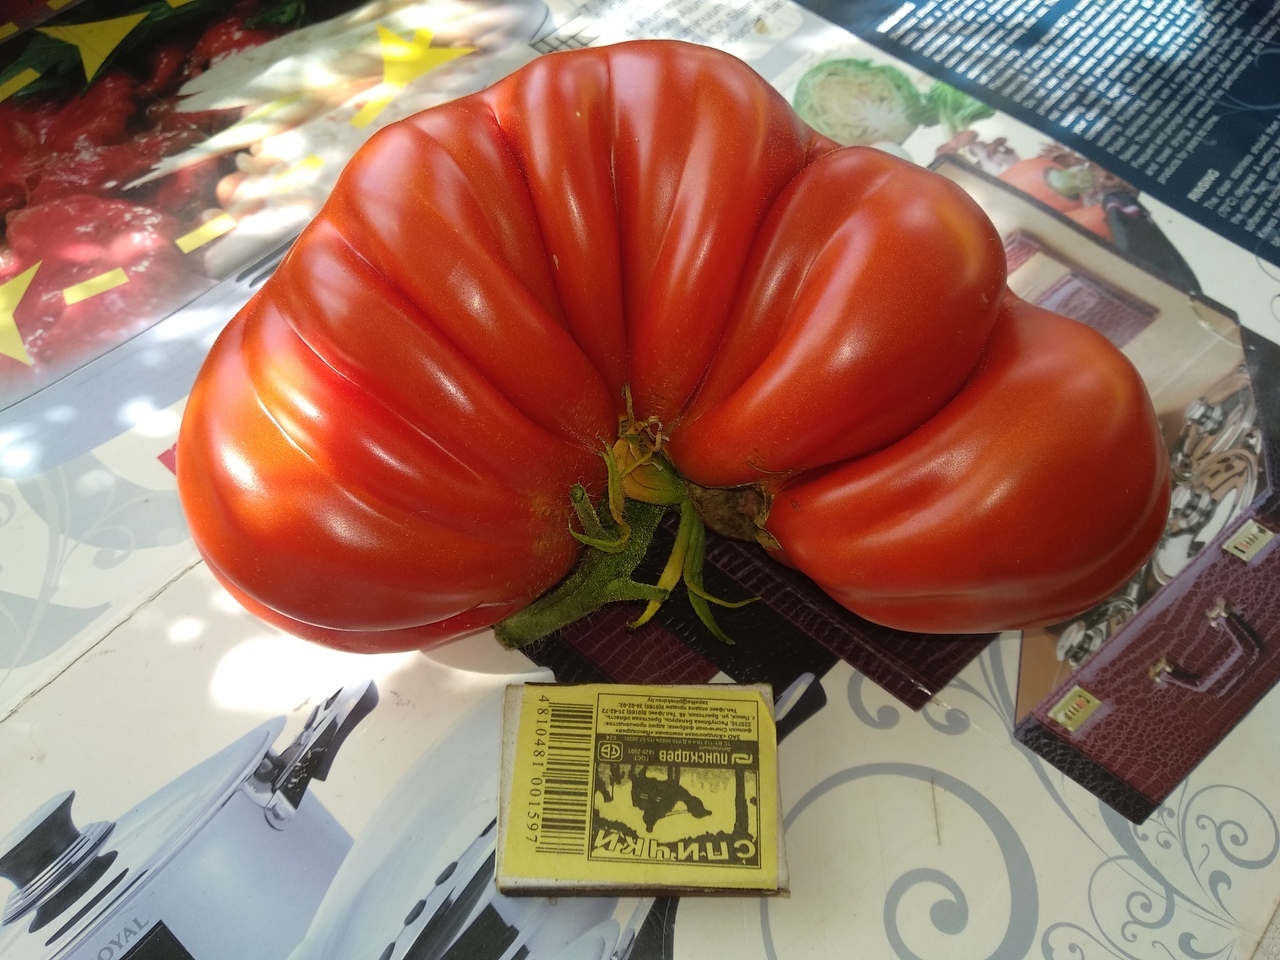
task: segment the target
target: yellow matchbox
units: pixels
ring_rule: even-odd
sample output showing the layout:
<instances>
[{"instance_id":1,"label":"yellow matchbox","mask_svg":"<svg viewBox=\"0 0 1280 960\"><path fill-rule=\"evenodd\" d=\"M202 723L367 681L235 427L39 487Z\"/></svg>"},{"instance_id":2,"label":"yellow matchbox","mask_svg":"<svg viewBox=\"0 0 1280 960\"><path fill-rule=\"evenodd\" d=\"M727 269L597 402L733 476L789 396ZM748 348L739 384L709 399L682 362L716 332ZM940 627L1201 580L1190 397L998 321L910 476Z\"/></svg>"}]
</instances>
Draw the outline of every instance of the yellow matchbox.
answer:
<instances>
[{"instance_id":1,"label":"yellow matchbox","mask_svg":"<svg viewBox=\"0 0 1280 960\"><path fill-rule=\"evenodd\" d=\"M778 798L776 740L772 692L767 685L721 685L524 684L507 687L505 702L496 870L497 887L507 894L688 893L734 892L775 893L787 887Z\"/></svg>"}]
</instances>

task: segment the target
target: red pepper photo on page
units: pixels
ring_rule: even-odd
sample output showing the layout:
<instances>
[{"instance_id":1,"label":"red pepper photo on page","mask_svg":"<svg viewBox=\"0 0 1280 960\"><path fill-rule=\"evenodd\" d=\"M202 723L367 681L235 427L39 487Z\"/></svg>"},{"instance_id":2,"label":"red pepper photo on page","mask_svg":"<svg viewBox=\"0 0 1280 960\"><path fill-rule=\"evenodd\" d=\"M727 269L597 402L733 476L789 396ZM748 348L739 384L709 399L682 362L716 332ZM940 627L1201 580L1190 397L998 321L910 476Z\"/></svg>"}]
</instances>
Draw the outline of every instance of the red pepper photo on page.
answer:
<instances>
[{"instance_id":1,"label":"red pepper photo on page","mask_svg":"<svg viewBox=\"0 0 1280 960\"><path fill-rule=\"evenodd\" d=\"M159 164L240 121L242 111L232 108L192 112L180 110L182 86L223 58L283 35L285 25L249 27L254 20L272 21L271 0L244 0L234 5L195 0L184 4L123 6L119 16L101 18L101 6L69 7L40 29L7 39L0 75L0 408L19 401L154 325L215 284L200 255L179 244L201 226L216 204L216 185L233 167L234 157L213 156L149 183L139 182Z\"/></svg>"},{"instance_id":2,"label":"red pepper photo on page","mask_svg":"<svg viewBox=\"0 0 1280 960\"><path fill-rule=\"evenodd\" d=\"M779 94L744 63L712 49L671 41L645 41L544 56L488 89L389 125L354 156L323 209L271 278L216 342L188 401L177 454L180 494L197 544L217 578L251 611L293 633L347 649L373 651L422 647L491 625L509 646L526 644L612 600L636 602L640 624L677 591L714 630L716 598L701 585L706 530L755 541L855 613L897 629L968 634L1051 622L1088 608L1125 581L1160 539L1169 505L1168 457L1147 392L1129 360L1092 329L1019 300L1007 291L1002 240L969 195L942 177L872 148L842 148L807 127ZM660 518L679 514L677 543L655 583L633 575Z\"/></svg>"}]
</instances>

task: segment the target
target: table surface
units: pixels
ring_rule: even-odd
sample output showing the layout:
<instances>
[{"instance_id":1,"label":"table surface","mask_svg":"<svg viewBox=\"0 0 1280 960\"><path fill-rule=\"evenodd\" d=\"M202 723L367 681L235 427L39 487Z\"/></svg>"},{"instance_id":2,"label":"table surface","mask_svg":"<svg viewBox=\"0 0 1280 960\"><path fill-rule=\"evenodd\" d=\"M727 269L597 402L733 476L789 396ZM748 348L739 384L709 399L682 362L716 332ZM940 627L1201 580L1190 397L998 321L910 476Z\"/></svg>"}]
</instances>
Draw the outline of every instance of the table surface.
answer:
<instances>
[{"instance_id":1,"label":"table surface","mask_svg":"<svg viewBox=\"0 0 1280 960\"><path fill-rule=\"evenodd\" d=\"M780 898L687 898L679 905L672 948L674 957L794 958L865 957L1246 958L1254 954L1280 899L1280 760L1274 732L1280 722L1280 690L1265 698L1144 825L1127 822L1012 740L1019 653L1017 636L999 638L923 709L915 713L841 662L819 679L827 704L790 734L780 749L781 785L791 892ZM270 629L243 612L214 582L187 535L171 466L185 384L229 309L219 293L203 319L161 325L7 412L7 475L0 485L0 836L59 791L76 788L76 823L113 819L259 723L281 715L293 731L332 689L372 676L381 692L380 704L350 737L329 780L311 787L358 845L380 804L461 715L534 667L483 633L427 652L361 657L315 647Z\"/></svg>"}]
</instances>

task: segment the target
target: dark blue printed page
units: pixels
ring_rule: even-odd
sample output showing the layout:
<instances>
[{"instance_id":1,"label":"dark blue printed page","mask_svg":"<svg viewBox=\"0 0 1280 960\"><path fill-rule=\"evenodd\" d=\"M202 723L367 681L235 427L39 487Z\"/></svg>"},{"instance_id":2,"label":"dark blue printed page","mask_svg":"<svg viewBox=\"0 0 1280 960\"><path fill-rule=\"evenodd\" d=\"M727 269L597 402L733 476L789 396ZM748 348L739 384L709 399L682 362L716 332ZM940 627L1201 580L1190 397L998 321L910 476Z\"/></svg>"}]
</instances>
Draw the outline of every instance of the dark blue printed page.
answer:
<instances>
[{"instance_id":1,"label":"dark blue printed page","mask_svg":"<svg viewBox=\"0 0 1280 960\"><path fill-rule=\"evenodd\" d=\"M1267 0L922 0L805 0L808 7L873 44L1032 125L1271 264L1280 264L1280 3Z\"/></svg>"}]
</instances>

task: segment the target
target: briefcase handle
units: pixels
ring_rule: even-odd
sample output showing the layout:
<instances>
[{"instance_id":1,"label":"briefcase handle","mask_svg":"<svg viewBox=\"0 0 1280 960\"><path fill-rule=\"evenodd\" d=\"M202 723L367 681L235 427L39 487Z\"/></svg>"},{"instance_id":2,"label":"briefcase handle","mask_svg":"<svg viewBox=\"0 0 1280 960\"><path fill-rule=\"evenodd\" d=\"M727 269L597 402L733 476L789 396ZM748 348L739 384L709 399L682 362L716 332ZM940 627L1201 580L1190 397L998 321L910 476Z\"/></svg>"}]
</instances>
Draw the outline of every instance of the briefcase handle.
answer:
<instances>
[{"instance_id":1,"label":"briefcase handle","mask_svg":"<svg viewBox=\"0 0 1280 960\"><path fill-rule=\"evenodd\" d=\"M1151 679L1157 683L1166 683L1199 693L1212 693L1220 695L1232 688L1258 659L1262 651L1261 639L1232 603L1219 596L1205 613L1211 627L1228 640L1223 657L1203 671L1188 670L1167 656L1161 658L1150 670Z\"/></svg>"}]
</instances>

